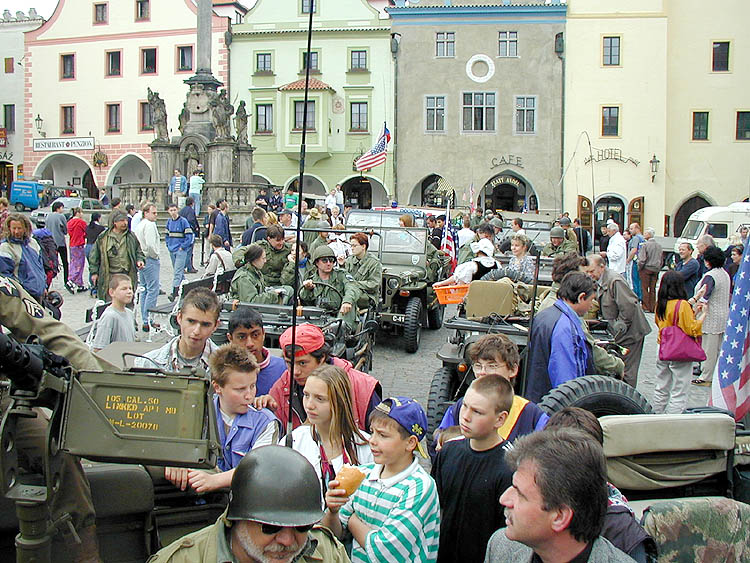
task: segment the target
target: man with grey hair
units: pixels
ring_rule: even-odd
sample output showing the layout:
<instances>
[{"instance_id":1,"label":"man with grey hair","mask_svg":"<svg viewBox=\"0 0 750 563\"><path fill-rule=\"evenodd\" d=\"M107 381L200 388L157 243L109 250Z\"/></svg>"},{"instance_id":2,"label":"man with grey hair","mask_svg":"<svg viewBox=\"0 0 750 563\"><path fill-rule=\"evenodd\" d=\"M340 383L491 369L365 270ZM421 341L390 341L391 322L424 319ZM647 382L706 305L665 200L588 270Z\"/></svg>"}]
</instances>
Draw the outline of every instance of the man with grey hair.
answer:
<instances>
[{"instance_id":1,"label":"man with grey hair","mask_svg":"<svg viewBox=\"0 0 750 563\"><path fill-rule=\"evenodd\" d=\"M703 235L697 240L696 244L696 248L698 252L697 260L699 264L699 279L701 279L706 272L707 268L703 259L703 255L708 247L715 246L714 238L710 235Z\"/></svg>"},{"instance_id":2,"label":"man with grey hair","mask_svg":"<svg viewBox=\"0 0 750 563\"><path fill-rule=\"evenodd\" d=\"M586 273L598 283L598 298L600 306L600 317L609 322L609 331L618 345L626 347L630 350L624 359L625 368L624 381L635 388L642 354L645 337L652 330L639 303L638 299L623 277L606 266L604 258L594 254L587 257Z\"/></svg>"},{"instance_id":3,"label":"man with grey hair","mask_svg":"<svg viewBox=\"0 0 750 563\"><path fill-rule=\"evenodd\" d=\"M519 438L504 458L513 472L512 485L500 496L500 503L504 506L507 527L497 530L489 540L484 563L506 562L560 561L632 563L633 559L615 547L601 535L607 508L607 483L606 462L602 447L589 435L575 429L562 428L538 432Z\"/></svg>"},{"instance_id":4,"label":"man with grey hair","mask_svg":"<svg viewBox=\"0 0 750 563\"><path fill-rule=\"evenodd\" d=\"M627 244L624 238L620 232L619 227L614 221L607 225L607 231L610 238L608 244L606 252L602 253L608 260L610 269L623 276L625 275L627 254Z\"/></svg>"},{"instance_id":5,"label":"man with grey hair","mask_svg":"<svg viewBox=\"0 0 750 563\"><path fill-rule=\"evenodd\" d=\"M649 227L645 230L644 235L645 241L640 247L638 251L638 268L643 294L643 309L651 314L655 311L656 299L656 284L659 272L662 268L663 262L661 245L655 239L655 230Z\"/></svg>"}]
</instances>

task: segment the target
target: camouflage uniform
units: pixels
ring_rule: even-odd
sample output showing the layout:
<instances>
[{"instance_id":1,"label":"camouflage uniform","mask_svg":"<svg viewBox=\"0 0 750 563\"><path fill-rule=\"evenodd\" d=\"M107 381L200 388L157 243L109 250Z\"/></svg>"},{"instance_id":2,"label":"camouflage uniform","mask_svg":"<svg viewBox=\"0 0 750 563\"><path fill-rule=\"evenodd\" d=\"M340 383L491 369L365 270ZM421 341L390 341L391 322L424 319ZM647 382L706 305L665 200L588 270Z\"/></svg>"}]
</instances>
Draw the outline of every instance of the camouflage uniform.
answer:
<instances>
[{"instance_id":1,"label":"camouflage uniform","mask_svg":"<svg viewBox=\"0 0 750 563\"><path fill-rule=\"evenodd\" d=\"M267 262L262 270L266 283L270 286L276 286L281 285L281 273L288 259L288 256L291 251L291 245L285 242L283 246L280 250L274 249L266 239L257 243L265 250Z\"/></svg>"},{"instance_id":2,"label":"camouflage uniform","mask_svg":"<svg viewBox=\"0 0 750 563\"><path fill-rule=\"evenodd\" d=\"M358 307L363 308L368 307L370 303L368 296L372 297L376 303L379 301L382 281L382 265L376 257L366 252L361 260L353 255L347 258L344 267L346 272L350 274L357 283L363 295L357 304Z\"/></svg>"},{"instance_id":3,"label":"camouflage uniform","mask_svg":"<svg viewBox=\"0 0 750 563\"><path fill-rule=\"evenodd\" d=\"M262 272L251 264L246 264L235 272L230 285L230 298L237 299L244 303L273 304L279 304L284 300L284 296L277 295L271 288L267 286ZM291 296L291 288L284 287L287 296Z\"/></svg>"},{"instance_id":4,"label":"camouflage uniform","mask_svg":"<svg viewBox=\"0 0 750 563\"><path fill-rule=\"evenodd\" d=\"M38 336L43 344L52 352L66 358L74 368L81 370L106 370L119 371L117 367L94 355L75 333L64 324L56 320L16 281L0 275L0 324L9 330L17 340L24 341L33 334ZM78 458L62 452L59 492L53 496L49 504L51 518L56 519L68 512L72 517L72 522L83 542L78 545L64 529L64 541L74 560L95 544L95 513L89 485ZM43 452L46 448L48 419L40 409L34 409L37 418L17 418L16 443L20 465L36 472L42 472ZM8 409L11 400L0 391L0 417ZM55 541L52 552L62 557L66 549Z\"/></svg>"},{"instance_id":5,"label":"camouflage uniform","mask_svg":"<svg viewBox=\"0 0 750 563\"><path fill-rule=\"evenodd\" d=\"M343 319L350 330L355 331L358 322L356 305L360 297L361 293L352 276L341 270L333 269L328 280L323 280L319 275L317 268L315 266L305 279L317 282L311 291L301 286L299 297L304 305L321 307L329 310L338 312L343 303L350 303L352 307L348 314L343 315L338 313L338 317ZM339 293L324 285L316 285L320 282L325 283L338 289Z\"/></svg>"},{"instance_id":6,"label":"camouflage uniform","mask_svg":"<svg viewBox=\"0 0 750 563\"><path fill-rule=\"evenodd\" d=\"M544 247L541 252L541 256L546 257L556 257L554 256L570 253L577 253L577 247L575 243L567 239L563 239L561 244L555 248L551 242L547 243Z\"/></svg>"},{"instance_id":7,"label":"camouflage uniform","mask_svg":"<svg viewBox=\"0 0 750 563\"><path fill-rule=\"evenodd\" d=\"M149 563L233 563L237 561L232 552L230 544L228 531L233 523L226 519L226 510L214 524L187 535L159 551L148 560ZM308 542L300 555L294 559L295 563L327 562L338 563L350 562L343 545L335 537L329 529L321 526L316 526L308 533Z\"/></svg>"},{"instance_id":8,"label":"camouflage uniform","mask_svg":"<svg viewBox=\"0 0 750 563\"><path fill-rule=\"evenodd\" d=\"M591 347L593 354L593 362L597 374L614 376L620 379L624 378L624 364L623 360L616 356L609 353L603 348L595 344L595 340L589 329L588 324L582 318L581 321L586 340ZM559 283L553 283L549 291L537 309L537 313L553 305L558 300L557 293L559 287Z\"/></svg>"}]
</instances>

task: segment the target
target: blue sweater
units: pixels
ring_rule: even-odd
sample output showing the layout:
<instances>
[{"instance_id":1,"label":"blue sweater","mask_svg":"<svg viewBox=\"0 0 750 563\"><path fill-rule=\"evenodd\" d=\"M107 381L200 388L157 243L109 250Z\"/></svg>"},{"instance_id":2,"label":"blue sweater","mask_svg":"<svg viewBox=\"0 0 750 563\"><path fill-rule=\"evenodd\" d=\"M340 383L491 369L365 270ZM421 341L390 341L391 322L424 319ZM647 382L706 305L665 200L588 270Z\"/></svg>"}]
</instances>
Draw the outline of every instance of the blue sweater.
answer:
<instances>
[{"instance_id":1,"label":"blue sweater","mask_svg":"<svg viewBox=\"0 0 750 563\"><path fill-rule=\"evenodd\" d=\"M188 221L183 217L178 217L177 220L170 218L167 222L166 246L170 252L175 252L181 249L188 250L194 242L194 233Z\"/></svg>"}]
</instances>

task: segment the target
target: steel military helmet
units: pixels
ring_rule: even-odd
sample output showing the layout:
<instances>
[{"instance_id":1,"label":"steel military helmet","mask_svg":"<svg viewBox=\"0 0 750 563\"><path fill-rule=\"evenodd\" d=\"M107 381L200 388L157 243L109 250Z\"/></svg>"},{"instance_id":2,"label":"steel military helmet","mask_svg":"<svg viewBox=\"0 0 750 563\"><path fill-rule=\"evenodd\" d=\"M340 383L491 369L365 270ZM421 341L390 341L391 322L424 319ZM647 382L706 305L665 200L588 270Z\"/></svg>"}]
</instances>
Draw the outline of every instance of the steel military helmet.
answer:
<instances>
[{"instance_id":1,"label":"steel military helmet","mask_svg":"<svg viewBox=\"0 0 750 563\"><path fill-rule=\"evenodd\" d=\"M565 232L563 228L561 227L553 227L550 231L550 238L564 238L565 236Z\"/></svg>"},{"instance_id":2,"label":"steel military helmet","mask_svg":"<svg viewBox=\"0 0 750 563\"><path fill-rule=\"evenodd\" d=\"M319 522L323 518L321 487L315 470L305 457L290 448L276 445L268 445L252 449L241 461L235 470L231 484L230 497L227 513L227 520L248 520L285 527L306 526Z\"/></svg>"},{"instance_id":3,"label":"steel military helmet","mask_svg":"<svg viewBox=\"0 0 750 563\"><path fill-rule=\"evenodd\" d=\"M312 263L315 264L319 258L326 257L330 257L335 258L335 254L332 248L326 245L319 245L314 251L312 255Z\"/></svg>"}]
</instances>

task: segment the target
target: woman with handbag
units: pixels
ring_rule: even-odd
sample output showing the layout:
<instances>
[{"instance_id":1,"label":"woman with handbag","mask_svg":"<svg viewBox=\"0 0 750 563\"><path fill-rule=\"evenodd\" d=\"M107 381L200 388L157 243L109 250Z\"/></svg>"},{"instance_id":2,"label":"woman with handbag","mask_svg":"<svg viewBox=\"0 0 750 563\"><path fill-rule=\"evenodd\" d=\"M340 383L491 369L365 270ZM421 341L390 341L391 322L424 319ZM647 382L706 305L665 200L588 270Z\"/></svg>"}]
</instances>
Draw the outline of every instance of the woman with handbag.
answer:
<instances>
[{"instance_id":1,"label":"woman with handbag","mask_svg":"<svg viewBox=\"0 0 750 563\"><path fill-rule=\"evenodd\" d=\"M691 382L693 361L703 361L706 357L700 343L703 321L706 311L702 310L696 318L689 302L683 279L679 272L669 271L663 275L659 288L655 316L655 321L659 329L657 338L659 345L659 358L657 362L658 373L652 402L654 413L681 413L687 405L689 387Z\"/></svg>"}]
</instances>

